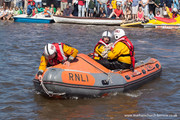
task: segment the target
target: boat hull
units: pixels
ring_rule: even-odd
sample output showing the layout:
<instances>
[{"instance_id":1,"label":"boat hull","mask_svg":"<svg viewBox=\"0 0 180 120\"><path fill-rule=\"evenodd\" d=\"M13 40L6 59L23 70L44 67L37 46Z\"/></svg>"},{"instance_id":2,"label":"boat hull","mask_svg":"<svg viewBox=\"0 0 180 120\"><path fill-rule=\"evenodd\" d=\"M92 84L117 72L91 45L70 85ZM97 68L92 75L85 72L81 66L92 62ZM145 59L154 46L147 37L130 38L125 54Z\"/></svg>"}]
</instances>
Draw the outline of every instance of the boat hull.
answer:
<instances>
[{"instance_id":1,"label":"boat hull","mask_svg":"<svg viewBox=\"0 0 180 120\"><path fill-rule=\"evenodd\" d=\"M46 83L45 81L46 87L50 90L55 92L53 93L59 93L56 95L54 95L54 97L61 96L61 98L79 97L101 97L116 93L118 93L126 91L133 90L138 88L144 84L151 81L160 76L161 72L161 69L156 72L150 75L137 80L130 83L126 83L126 84L110 86L98 87L85 86L77 85L72 85L66 84L59 82L51 82L53 81ZM35 90L39 92L43 95L45 96L52 97L46 94L48 93L45 92L40 84L40 81L36 79L34 79L33 82L34 82Z\"/></svg>"},{"instance_id":2,"label":"boat hull","mask_svg":"<svg viewBox=\"0 0 180 120\"><path fill-rule=\"evenodd\" d=\"M35 90L39 92L43 95L51 97L57 97L57 96L62 98L73 97L100 97L115 93L126 91L130 89L135 89L137 88L143 84L148 81L151 81L156 78L160 75L162 69L160 63L156 59L150 58L147 59L142 62L136 63L136 68L134 72L129 70L124 70L126 71L119 70L111 71L107 69L89 57L83 54L79 54L76 59L76 62L71 63L71 67L64 66L59 64L59 65L48 68L43 75L43 79L41 82L37 79L37 75L33 81L35 88Z\"/></svg>"},{"instance_id":3,"label":"boat hull","mask_svg":"<svg viewBox=\"0 0 180 120\"><path fill-rule=\"evenodd\" d=\"M122 27L143 27L142 24L142 22L126 22L120 25Z\"/></svg>"},{"instance_id":4,"label":"boat hull","mask_svg":"<svg viewBox=\"0 0 180 120\"><path fill-rule=\"evenodd\" d=\"M44 17L40 16L42 17L29 17L26 15L20 15L12 17L14 18L14 22L18 22L29 23L53 23L54 22L53 18Z\"/></svg>"},{"instance_id":5,"label":"boat hull","mask_svg":"<svg viewBox=\"0 0 180 120\"><path fill-rule=\"evenodd\" d=\"M76 24L80 24L91 25L120 25L121 22L122 24L122 20L118 19L102 18L95 18L79 17L71 17L57 16L53 16L55 22L60 23Z\"/></svg>"},{"instance_id":6,"label":"boat hull","mask_svg":"<svg viewBox=\"0 0 180 120\"><path fill-rule=\"evenodd\" d=\"M178 17L174 19L170 19L157 17L157 19L151 20L147 23L141 24L145 27L143 28L155 28L170 29L180 29L180 17Z\"/></svg>"}]
</instances>

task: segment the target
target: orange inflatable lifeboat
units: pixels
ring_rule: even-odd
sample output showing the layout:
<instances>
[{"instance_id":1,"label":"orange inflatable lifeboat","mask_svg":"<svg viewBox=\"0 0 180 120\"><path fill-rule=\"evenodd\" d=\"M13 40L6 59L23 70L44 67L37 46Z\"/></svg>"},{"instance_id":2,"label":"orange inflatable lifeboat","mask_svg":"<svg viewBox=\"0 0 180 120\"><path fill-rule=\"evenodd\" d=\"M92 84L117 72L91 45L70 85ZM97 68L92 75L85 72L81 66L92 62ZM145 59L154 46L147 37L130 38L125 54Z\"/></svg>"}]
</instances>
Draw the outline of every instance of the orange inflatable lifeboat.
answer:
<instances>
[{"instance_id":1,"label":"orange inflatable lifeboat","mask_svg":"<svg viewBox=\"0 0 180 120\"><path fill-rule=\"evenodd\" d=\"M153 58L148 58L145 60L137 62L136 65L134 72L130 70L113 70L113 71L106 68L88 56L84 54L78 54L78 55L75 60L71 63L69 67L61 64L59 64L55 66L47 68L43 74L43 78L41 82L37 79L37 74L34 79L35 80L33 80L36 91L40 92L41 94L46 95L50 97L60 97L64 98L71 97L99 97L107 95L111 93L122 92L126 90L133 89L145 82L150 81L154 79L160 75L162 69L159 61Z\"/></svg>"}]
</instances>

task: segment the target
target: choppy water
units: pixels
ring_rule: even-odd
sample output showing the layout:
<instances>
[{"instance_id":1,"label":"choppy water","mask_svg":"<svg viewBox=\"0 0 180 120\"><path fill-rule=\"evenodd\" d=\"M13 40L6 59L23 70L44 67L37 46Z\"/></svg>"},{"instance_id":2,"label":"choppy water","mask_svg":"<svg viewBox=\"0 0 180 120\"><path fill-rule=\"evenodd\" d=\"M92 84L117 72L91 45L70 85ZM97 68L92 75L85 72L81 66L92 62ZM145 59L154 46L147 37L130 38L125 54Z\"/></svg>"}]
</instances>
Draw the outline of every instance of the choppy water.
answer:
<instances>
[{"instance_id":1,"label":"choppy water","mask_svg":"<svg viewBox=\"0 0 180 120\"><path fill-rule=\"evenodd\" d=\"M27 119L54 120L80 120L84 119L93 120L110 120L108 119L116 120L129 119L127 120L151 119L155 120L160 119L178 119L180 110L180 90L179 92L180 85L179 80L180 82L180 30L142 29L144 28L125 28L127 35L134 44L136 52L136 58L141 59L152 57L156 58L161 62L163 69L161 77L147 84L136 90L123 93L115 94L111 96L103 98L88 99L80 99L76 100L76 98L68 100L47 99L35 93L33 83L32 81L36 72L37 72L41 55L45 44L59 41L70 44L79 50L79 53L87 53L92 52L94 47L104 30L109 30L111 31L120 27L94 26L59 24L29 24L0 21L0 119L4 120L7 119L16 119L20 120Z\"/></svg>"}]
</instances>

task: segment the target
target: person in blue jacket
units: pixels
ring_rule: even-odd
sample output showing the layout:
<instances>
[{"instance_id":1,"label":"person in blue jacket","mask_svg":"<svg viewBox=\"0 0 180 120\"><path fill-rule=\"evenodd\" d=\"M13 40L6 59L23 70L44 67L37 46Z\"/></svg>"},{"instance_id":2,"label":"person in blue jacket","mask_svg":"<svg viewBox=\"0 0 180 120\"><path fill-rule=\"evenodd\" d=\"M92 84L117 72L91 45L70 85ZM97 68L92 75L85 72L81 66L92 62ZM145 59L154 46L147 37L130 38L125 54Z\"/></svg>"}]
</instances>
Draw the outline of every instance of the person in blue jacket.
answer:
<instances>
[{"instance_id":1,"label":"person in blue jacket","mask_svg":"<svg viewBox=\"0 0 180 120\"><path fill-rule=\"evenodd\" d=\"M27 15L30 15L31 14L34 7L33 4L33 2L30 2L30 6L29 4L27 10Z\"/></svg>"}]
</instances>

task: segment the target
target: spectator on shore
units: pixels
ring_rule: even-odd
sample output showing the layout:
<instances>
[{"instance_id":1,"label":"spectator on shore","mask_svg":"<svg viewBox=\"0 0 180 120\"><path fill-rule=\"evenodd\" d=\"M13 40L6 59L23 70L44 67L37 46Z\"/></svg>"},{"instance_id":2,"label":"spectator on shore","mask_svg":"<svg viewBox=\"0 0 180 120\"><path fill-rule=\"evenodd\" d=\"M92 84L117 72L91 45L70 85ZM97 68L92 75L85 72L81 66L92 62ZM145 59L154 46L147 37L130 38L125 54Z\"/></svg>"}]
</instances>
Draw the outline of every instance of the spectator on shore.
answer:
<instances>
[{"instance_id":1,"label":"spectator on shore","mask_svg":"<svg viewBox=\"0 0 180 120\"><path fill-rule=\"evenodd\" d=\"M69 7L73 6L72 5L72 0L67 0Z\"/></svg>"},{"instance_id":2,"label":"spectator on shore","mask_svg":"<svg viewBox=\"0 0 180 120\"><path fill-rule=\"evenodd\" d=\"M8 10L9 10L7 6L6 6L1 16L0 15L0 19L1 19L5 20L8 14Z\"/></svg>"},{"instance_id":3,"label":"spectator on shore","mask_svg":"<svg viewBox=\"0 0 180 120\"><path fill-rule=\"evenodd\" d=\"M63 12L62 12L60 7L58 7L56 12L55 15L62 16L63 16Z\"/></svg>"},{"instance_id":4,"label":"spectator on shore","mask_svg":"<svg viewBox=\"0 0 180 120\"><path fill-rule=\"evenodd\" d=\"M85 9L86 13L86 17L90 16L89 15L89 4L90 0L85 0L86 1L85 4L86 11ZM94 9L94 8L93 7L93 9Z\"/></svg>"},{"instance_id":5,"label":"spectator on shore","mask_svg":"<svg viewBox=\"0 0 180 120\"><path fill-rule=\"evenodd\" d=\"M156 17L162 17L159 10L158 12L157 10Z\"/></svg>"},{"instance_id":6,"label":"spectator on shore","mask_svg":"<svg viewBox=\"0 0 180 120\"><path fill-rule=\"evenodd\" d=\"M160 0L154 0L155 9L155 13L156 15L157 11L160 11L161 7Z\"/></svg>"},{"instance_id":7,"label":"spectator on shore","mask_svg":"<svg viewBox=\"0 0 180 120\"><path fill-rule=\"evenodd\" d=\"M37 10L39 14L40 13L44 11L44 8L43 8L38 4Z\"/></svg>"},{"instance_id":8,"label":"spectator on shore","mask_svg":"<svg viewBox=\"0 0 180 120\"><path fill-rule=\"evenodd\" d=\"M111 3L112 0L108 0L107 5L107 12L106 16L109 17L110 13L111 14L113 10Z\"/></svg>"},{"instance_id":9,"label":"spectator on shore","mask_svg":"<svg viewBox=\"0 0 180 120\"><path fill-rule=\"evenodd\" d=\"M148 15L148 20L150 20L155 19L154 15L152 10L151 10Z\"/></svg>"},{"instance_id":10,"label":"spectator on shore","mask_svg":"<svg viewBox=\"0 0 180 120\"><path fill-rule=\"evenodd\" d=\"M27 15L30 15L31 14L34 7L33 4L33 2L30 2L30 6L29 4L27 10Z\"/></svg>"},{"instance_id":11,"label":"spectator on shore","mask_svg":"<svg viewBox=\"0 0 180 120\"><path fill-rule=\"evenodd\" d=\"M95 0L90 0L89 3L88 7L89 9L89 15L87 16L92 17L93 17L94 11L94 6L95 8L94 1Z\"/></svg>"},{"instance_id":12,"label":"spectator on shore","mask_svg":"<svg viewBox=\"0 0 180 120\"><path fill-rule=\"evenodd\" d=\"M125 5L126 9L128 7L130 10L131 12L132 8L132 1L134 0L130 1L132 0L126 0Z\"/></svg>"},{"instance_id":13,"label":"spectator on shore","mask_svg":"<svg viewBox=\"0 0 180 120\"><path fill-rule=\"evenodd\" d=\"M18 8L23 7L23 0L16 0L16 5Z\"/></svg>"},{"instance_id":14,"label":"spectator on shore","mask_svg":"<svg viewBox=\"0 0 180 120\"><path fill-rule=\"evenodd\" d=\"M74 0L73 3L73 9L74 7L72 15L74 16L78 16L78 0Z\"/></svg>"},{"instance_id":15,"label":"spectator on shore","mask_svg":"<svg viewBox=\"0 0 180 120\"><path fill-rule=\"evenodd\" d=\"M99 17L104 18L106 17L106 13L104 8L102 7L100 7L99 13Z\"/></svg>"},{"instance_id":16,"label":"spectator on shore","mask_svg":"<svg viewBox=\"0 0 180 120\"><path fill-rule=\"evenodd\" d=\"M72 11L71 7L69 7L68 3L66 9L64 9L63 14L63 16L68 16L72 17L73 15L72 16Z\"/></svg>"},{"instance_id":17,"label":"spectator on shore","mask_svg":"<svg viewBox=\"0 0 180 120\"><path fill-rule=\"evenodd\" d=\"M139 6L139 9L137 13L137 21L144 21L144 13L141 6L140 8Z\"/></svg>"},{"instance_id":18,"label":"spectator on shore","mask_svg":"<svg viewBox=\"0 0 180 120\"><path fill-rule=\"evenodd\" d=\"M170 18L170 19L173 18L173 13L171 13L171 8L170 8L167 6L166 5L164 2L164 8L167 13L168 16L165 15L165 17Z\"/></svg>"},{"instance_id":19,"label":"spectator on shore","mask_svg":"<svg viewBox=\"0 0 180 120\"><path fill-rule=\"evenodd\" d=\"M131 17L131 12L129 7L127 7L125 13L124 12L125 19L126 21L131 20L132 16Z\"/></svg>"},{"instance_id":20,"label":"spectator on shore","mask_svg":"<svg viewBox=\"0 0 180 120\"><path fill-rule=\"evenodd\" d=\"M42 0L34 0L35 2L35 7L38 8L38 6L42 7Z\"/></svg>"},{"instance_id":21,"label":"spectator on shore","mask_svg":"<svg viewBox=\"0 0 180 120\"><path fill-rule=\"evenodd\" d=\"M133 0L132 5L132 18L133 20L137 20L137 16L139 4L139 0Z\"/></svg>"},{"instance_id":22,"label":"spectator on shore","mask_svg":"<svg viewBox=\"0 0 180 120\"><path fill-rule=\"evenodd\" d=\"M148 4L149 4L149 0L141 0L141 3L140 1L144 14L144 16L147 17L149 13L149 9Z\"/></svg>"},{"instance_id":23,"label":"spectator on shore","mask_svg":"<svg viewBox=\"0 0 180 120\"><path fill-rule=\"evenodd\" d=\"M100 6L100 8L103 8L105 12L105 13L107 17L107 8L108 0L99 0Z\"/></svg>"},{"instance_id":24,"label":"spectator on shore","mask_svg":"<svg viewBox=\"0 0 180 120\"><path fill-rule=\"evenodd\" d=\"M117 4L116 0L112 0L111 3L113 11L114 10L117 8Z\"/></svg>"},{"instance_id":25,"label":"spectator on shore","mask_svg":"<svg viewBox=\"0 0 180 120\"><path fill-rule=\"evenodd\" d=\"M124 14L125 10L126 12L126 0L119 0Z\"/></svg>"},{"instance_id":26,"label":"spectator on shore","mask_svg":"<svg viewBox=\"0 0 180 120\"><path fill-rule=\"evenodd\" d=\"M32 13L30 16L33 17L34 16L38 13L37 8L33 8Z\"/></svg>"},{"instance_id":27,"label":"spectator on shore","mask_svg":"<svg viewBox=\"0 0 180 120\"><path fill-rule=\"evenodd\" d=\"M68 3L68 1L66 0L61 0L61 11L64 11L64 8L65 10Z\"/></svg>"},{"instance_id":28,"label":"spectator on shore","mask_svg":"<svg viewBox=\"0 0 180 120\"><path fill-rule=\"evenodd\" d=\"M100 0L95 0L96 12L96 14L99 14L100 6Z\"/></svg>"},{"instance_id":29,"label":"spectator on shore","mask_svg":"<svg viewBox=\"0 0 180 120\"><path fill-rule=\"evenodd\" d=\"M83 0L78 0L78 17L85 17L85 1Z\"/></svg>"},{"instance_id":30,"label":"spectator on shore","mask_svg":"<svg viewBox=\"0 0 180 120\"><path fill-rule=\"evenodd\" d=\"M8 14L6 18L8 20L10 20L11 19L13 15L13 10L11 6L8 12Z\"/></svg>"},{"instance_id":31,"label":"spectator on shore","mask_svg":"<svg viewBox=\"0 0 180 120\"><path fill-rule=\"evenodd\" d=\"M160 11L160 15L163 16L164 12L163 14L164 2L164 0L160 0L159 11Z\"/></svg>"},{"instance_id":32,"label":"spectator on shore","mask_svg":"<svg viewBox=\"0 0 180 120\"><path fill-rule=\"evenodd\" d=\"M20 14L23 14L24 13L23 8L24 7L20 7L19 12L20 10Z\"/></svg>"},{"instance_id":33,"label":"spectator on shore","mask_svg":"<svg viewBox=\"0 0 180 120\"><path fill-rule=\"evenodd\" d=\"M56 7L55 9L54 4L51 4L50 11L53 15L56 13Z\"/></svg>"},{"instance_id":34,"label":"spectator on shore","mask_svg":"<svg viewBox=\"0 0 180 120\"><path fill-rule=\"evenodd\" d=\"M168 7L170 11L172 11L172 7L171 9L172 5L171 0L165 0L165 3L167 7Z\"/></svg>"},{"instance_id":35,"label":"spectator on shore","mask_svg":"<svg viewBox=\"0 0 180 120\"><path fill-rule=\"evenodd\" d=\"M52 15L52 13L50 12L48 7L45 7L44 12L41 13L46 17L51 17Z\"/></svg>"},{"instance_id":36,"label":"spectator on shore","mask_svg":"<svg viewBox=\"0 0 180 120\"><path fill-rule=\"evenodd\" d=\"M15 16L20 14L20 11L18 7L15 7L13 15Z\"/></svg>"},{"instance_id":37,"label":"spectator on shore","mask_svg":"<svg viewBox=\"0 0 180 120\"><path fill-rule=\"evenodd\" d=\"M169 11L169 9L164 2L163 13L163 17L165 18L169 18L169 16L166 10L166 6L168 9Z\"/></svg>"},{"instance_id":38,"label":"spectator on shore","mask_svg":"<svg viewBox=\"0 0 180 120\"><path fill-rule=\"evenodd\" d=\"M2 16L4 12L3 8L0 8L0 16Z\"/></svg>"},{"instance_id":39,"label":"spectator on shore","mask_svg":"<svg viewBox=\"0 0 180 120\"><path fill-rule=\"evenodd\" d=\"M153 14L155 14L155 8L156 8L154 0L149 0L149 5L148 3L149 9L149 11L153 11Z\"/></svg>"},{"instance_id":40,"label":"spectator on shore","mask_svg":"<svg viewBox=\"0 0 180 120\"><path fill-rule=\"evenodd\" d=\"M179 0L173 0L173 8L176 8L178 11L179 5Z\"/></svg>"},{"instance_id":41,"label":"spectator on shore","mask_svg":"<svg viewBox=\"0 0 180 120\"><path fill-rule=\"evenodd\" d=\"M120 5L117 5L117 8L110 14L109 18L115 17L116 18L124 17L123 16L123 11Z\"/></svg>"}]
</instances>

